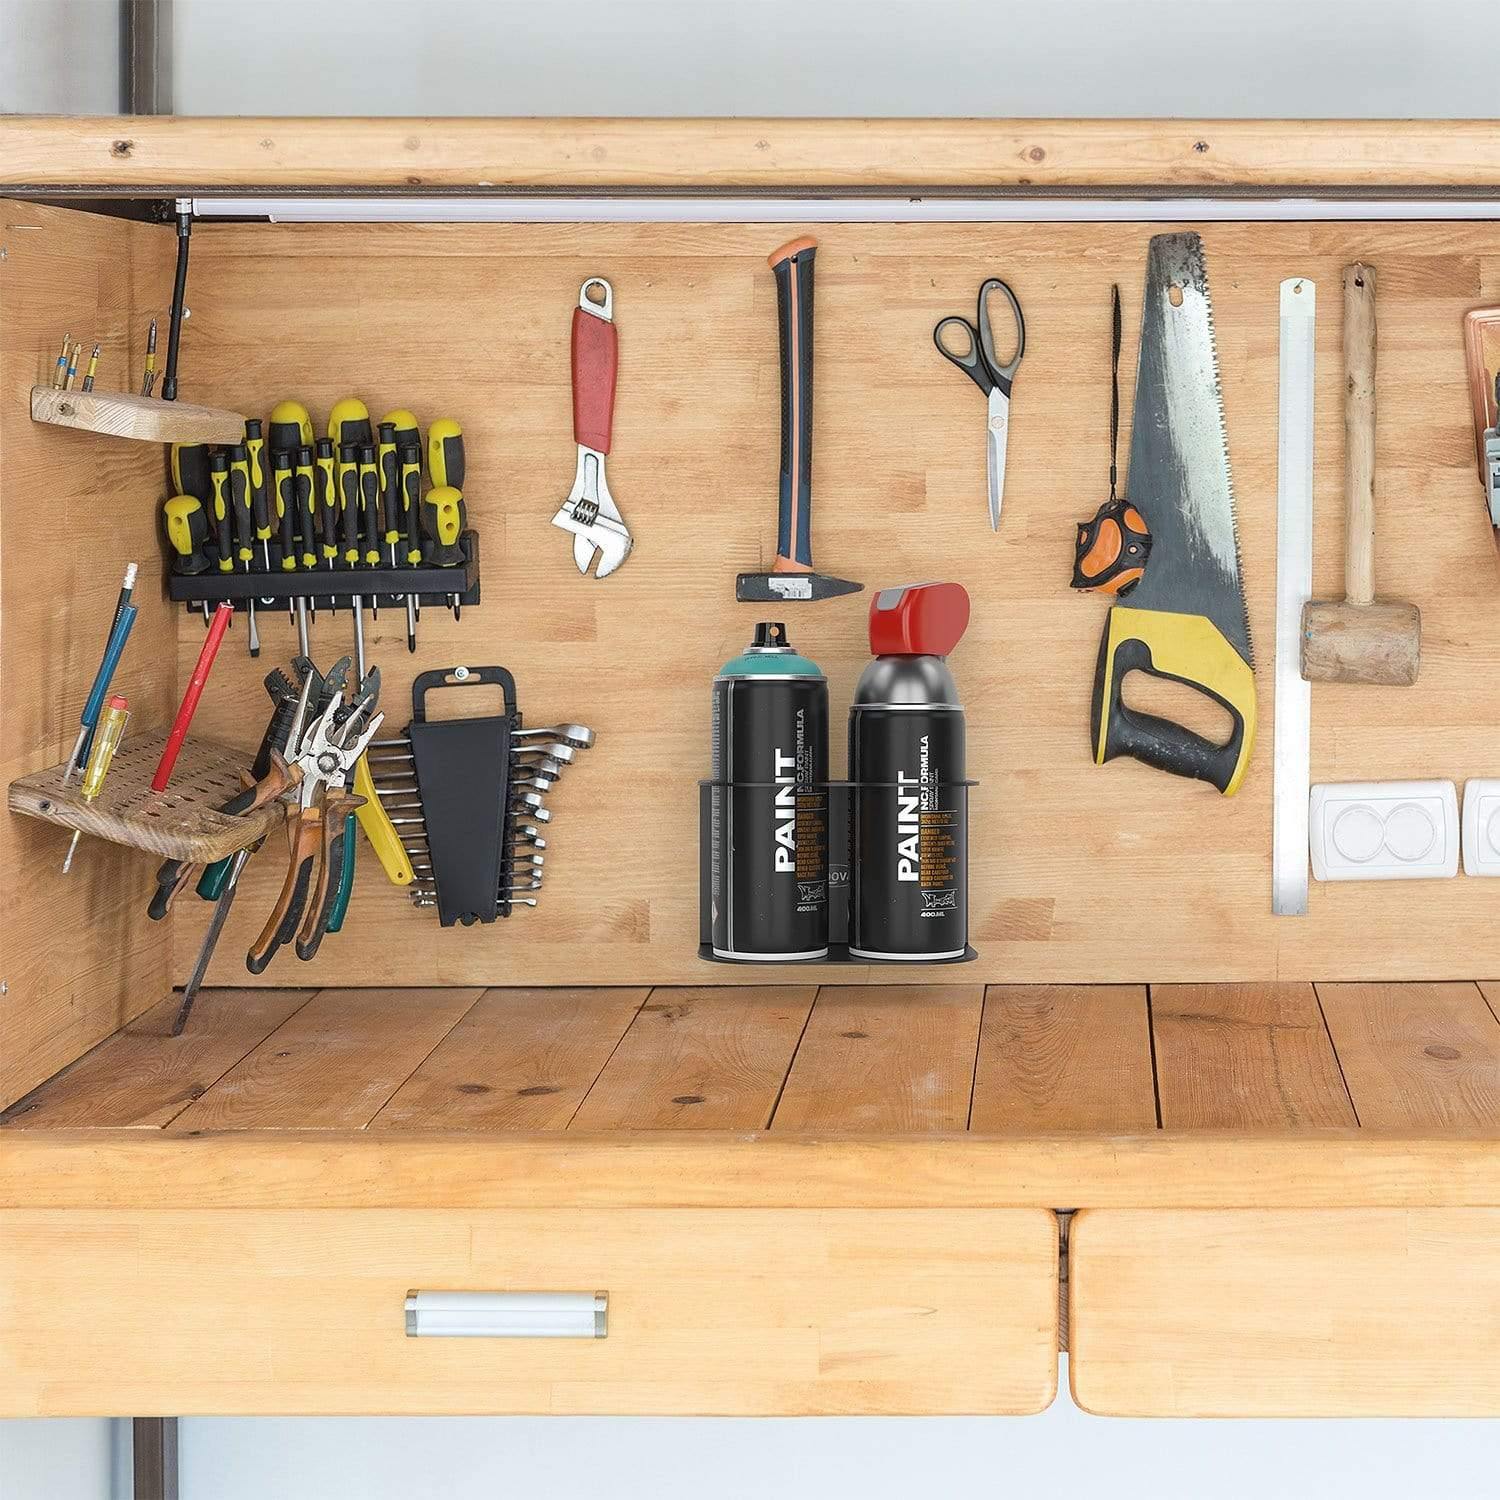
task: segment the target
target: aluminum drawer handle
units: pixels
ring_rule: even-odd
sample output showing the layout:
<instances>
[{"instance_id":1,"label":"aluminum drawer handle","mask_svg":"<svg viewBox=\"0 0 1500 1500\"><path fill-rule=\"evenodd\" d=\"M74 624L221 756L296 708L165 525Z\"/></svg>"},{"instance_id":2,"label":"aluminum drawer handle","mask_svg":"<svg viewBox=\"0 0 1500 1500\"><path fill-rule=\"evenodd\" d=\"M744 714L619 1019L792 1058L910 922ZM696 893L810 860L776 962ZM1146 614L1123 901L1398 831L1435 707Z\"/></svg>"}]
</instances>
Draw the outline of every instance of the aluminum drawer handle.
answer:
<instances>
[{"instance_id":1,"label":"aluminum drawer handle","mask_svg":"<svg viewBox=\"0 0 1500 1500\"><path fill-rule=\"evenodd\" d=\"M608 1292L498 1292L413 1290L405 1299L405 1320L407 1337L577 1338L598 1340L607 1336Z\"/></svg>"}]
</instances>

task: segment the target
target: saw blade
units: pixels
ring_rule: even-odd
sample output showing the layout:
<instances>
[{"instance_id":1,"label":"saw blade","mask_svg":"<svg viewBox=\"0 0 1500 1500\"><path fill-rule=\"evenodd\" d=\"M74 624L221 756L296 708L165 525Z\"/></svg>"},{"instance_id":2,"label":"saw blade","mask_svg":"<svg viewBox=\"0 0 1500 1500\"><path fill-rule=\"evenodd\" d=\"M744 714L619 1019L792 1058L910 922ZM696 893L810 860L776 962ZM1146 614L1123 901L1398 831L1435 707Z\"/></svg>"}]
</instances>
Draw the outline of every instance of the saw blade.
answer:
<instances>
[{"instance_id":1,"label":"saw blade","mask_svg":"<svg viewBox=\"0 0 1500 1500\"><path fill-rule=\"evenodd\" d=\"M1131 608L1201 615L1211 620L1249 666L1254 662L1242 582L1235 507L1204 251L1200 235L1187 232L1154 236L1149 243L1128 477L1128 495L1145 515L1153 540L1146 574L1128 601Z\"/></svg>"}]
</instances>

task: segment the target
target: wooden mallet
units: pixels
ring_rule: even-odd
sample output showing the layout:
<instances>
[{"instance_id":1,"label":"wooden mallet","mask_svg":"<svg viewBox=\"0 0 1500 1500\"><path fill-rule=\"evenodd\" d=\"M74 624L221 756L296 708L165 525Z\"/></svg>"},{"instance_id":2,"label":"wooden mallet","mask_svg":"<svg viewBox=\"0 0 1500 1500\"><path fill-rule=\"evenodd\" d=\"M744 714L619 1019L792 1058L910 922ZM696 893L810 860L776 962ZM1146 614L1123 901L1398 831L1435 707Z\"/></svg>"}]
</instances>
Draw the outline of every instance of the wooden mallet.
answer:
<instances>
[{"instance_id":1,"label":"wooden mallet","mask_svg":"<svg viewBox=\"0 0 1500 1500\"><path fill-rule=\"evenodd\" d=\"M1345 600L1307 602L1302 613L1302 675L1309 681L1411 686L1418 677L1420 653L1420 612L1414 604L1374 599L1375 364L1376 360L1375 277L1372 267L1354 262L1343 272L1346 464L1346 517Z\"/></svg>"}]
</instances>

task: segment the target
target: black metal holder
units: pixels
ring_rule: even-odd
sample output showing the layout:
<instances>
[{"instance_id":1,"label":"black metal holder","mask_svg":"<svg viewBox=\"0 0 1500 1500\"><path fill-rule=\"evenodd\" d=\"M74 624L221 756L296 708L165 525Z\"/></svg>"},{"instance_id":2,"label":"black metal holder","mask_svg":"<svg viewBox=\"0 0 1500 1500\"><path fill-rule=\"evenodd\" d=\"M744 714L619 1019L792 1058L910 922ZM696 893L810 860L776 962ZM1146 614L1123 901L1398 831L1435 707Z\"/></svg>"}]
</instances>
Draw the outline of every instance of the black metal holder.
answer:
<instances>
[{"instance_id":1,"label":"black metal holder","mask_svg":"<svg viewBox=\"0 0 1500 1500\"><path fill-rule=\"evenodd\" d=\"M369 567L311 570L225 573L214 570L195 575L168 574L168 598L195 608L205 603L306 599L317 606L350 605L356 595L368 606L373 603L397 609L407 595L416 594L421 604L444 608L456 594L461 605L477 605L481 600L478 532L464 531L458 542L464 554L464 563L455 566Z\"/></svg>"},{"instance_id":2,"label":"black metal holder","mask_svg":"<svg viewBox=\"0 0 1500 1500\"><path fill-rule=\"evenodd\" d=\"M510 858L506 837L510 820L508 783L511 733L517 722L515 682L510 672L499 666L467 668L459 678L448 668L421 673L413 683L413 720L408 729L432 866L441 926L484 924L511 913L510 896L500 894L502 885L508 886ZM481 684L499 685L504 693L506 714L431 722L426 718L426 697L433 689L458 689Z\"/></svg>"}]
</instances>

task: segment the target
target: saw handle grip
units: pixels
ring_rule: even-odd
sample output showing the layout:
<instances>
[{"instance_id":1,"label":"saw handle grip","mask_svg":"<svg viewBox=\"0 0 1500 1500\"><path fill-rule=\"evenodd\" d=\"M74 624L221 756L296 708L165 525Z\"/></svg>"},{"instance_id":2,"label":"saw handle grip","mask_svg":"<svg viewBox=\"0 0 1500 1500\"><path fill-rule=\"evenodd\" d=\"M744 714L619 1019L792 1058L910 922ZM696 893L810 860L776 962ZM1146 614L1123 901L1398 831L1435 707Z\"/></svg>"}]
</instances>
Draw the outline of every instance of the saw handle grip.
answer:
<instances>
[{"instance_id":1,"label":"saw handle grip","mask_svg":"<svg viewBox=\"0 0 1500 1500\"><path fill-rule=\"evenodd\" d=\"M785 244L768 258L777 287L781 399L781 460L778 519L778 554L772 571L780 573L812 572L810 529L813 376L813 333L815 240L805 236Z\"/></svg>"},{"instance_id":2,"label":"saw handle grip","mask_svg":"<svg viewBox=\"0 0 1500 1500\"><path fill-rule=\"evenodd\" d=\"M1253 748L1256 718L1254 673L1207 617L1117 606L1110 610L1096 668L1092 710L1094 757L1098 765L1124 754L1171 774L1208 782L1225 795L1233 795L1243 779ZM1124 678L1133 670L1192 687L1221 705L1232 716L1234 728L1227 742L1221 746L1167 719L1127 708L1122 697Z\"/></svg>"},{"instance_id":3,"label":"saw handle grip","mask_svg":"<svg viewBox=\"0 0 1500 1500\"><path fill-rule=\"evenodd\" d=\"M571 350L575 441L580 445L606 454L610 451L618 358L617 331L612 319L601 309L596 311L587 301L586 292L573 312Z\"/></svg>"}]
</instances>

